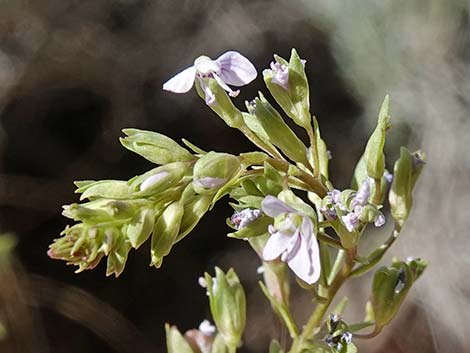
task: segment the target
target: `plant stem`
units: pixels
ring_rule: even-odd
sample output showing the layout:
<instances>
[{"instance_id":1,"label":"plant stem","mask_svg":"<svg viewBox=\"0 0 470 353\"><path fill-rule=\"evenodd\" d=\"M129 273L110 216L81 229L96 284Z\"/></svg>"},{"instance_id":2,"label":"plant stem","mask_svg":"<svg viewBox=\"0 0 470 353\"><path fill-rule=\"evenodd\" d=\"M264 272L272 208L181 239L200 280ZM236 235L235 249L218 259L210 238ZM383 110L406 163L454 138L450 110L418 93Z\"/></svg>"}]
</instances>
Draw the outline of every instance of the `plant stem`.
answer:
<instances>
[{"instance_id":1,"label":"plant stem","mask_svg":"<svg viewBox=\"0 0 470 353\"><path fill-rule=\"evenodd\" d=\"M338 291L347 278L348 278L353 266L356 248L348 250L342 269L338 272L327 291L326 301L322 303L318 303L315 309L304 328L301 334L293 343L290 353L300 353L302 350L303 343L314 335L321 325L323 318L335 296ZM344 256L340 254L337 256Z\"/></svg>"},{"instance_id":2,"label":"plant stem","mask_svg":"<svg viewBox=\"0 0 470 353\"><path fill-rule=\"evenodd\" d=\"M319 171L320 166L317 145L316 137L314 132L311 126L310 125L308 129L306 129L308 134L311 146L311 151L313 162L313 173L314 177L318 177L320 174L320 169Z\"/></svg>"}]
</instances>

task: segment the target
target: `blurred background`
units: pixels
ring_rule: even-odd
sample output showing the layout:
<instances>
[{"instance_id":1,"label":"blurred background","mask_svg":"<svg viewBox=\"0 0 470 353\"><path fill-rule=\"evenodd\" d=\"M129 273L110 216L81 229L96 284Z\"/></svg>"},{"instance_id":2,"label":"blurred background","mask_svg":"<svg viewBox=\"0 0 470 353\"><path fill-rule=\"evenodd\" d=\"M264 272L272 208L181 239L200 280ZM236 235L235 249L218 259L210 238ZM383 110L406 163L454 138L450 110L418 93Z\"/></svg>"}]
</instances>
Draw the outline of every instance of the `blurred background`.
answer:
<instances>
[{"instance_id":1,"label":"blurred background","mask_svg":"<svg viewBox=\"0 0 470 353\"><path fill-rule=\"evenodd\" d=\"M105 278L104 266L76 275L63 262L50 260L46 255L47 247L68 223L61 215L61 205L78 201L72 181L90 179L128 179L153 167L150 163L119 146L120 129L130 127L159 131L179 141L183 136L203 149L239 153L254 149L240 133L230 129L207 108L194 91L182 96L163 92L160 85L204 53L214 58L232 48L250 58L260 72L269 65L273 52L288 58L292 46L307 60L307 73L311 86L311 105L333 156L330 175L338 188L348 187L353 168L376 121L377 112L386 92L392 96L392 128L387 139L388 168L392 167L400 146L425 149L429 159L418 186L415 208L392 254L404 258L411 255L429 260L429 265L393 324L374 340L358 343L361 352L470 352L470 280L470 224L468 206L470 202L470 17L468 0L289 0L215 1L203 0L40 0L0 0L0 232L14 234L0 239L0 352L88 353L165 352L163 323L170 322L184 331L197 326L209 313L205 292L197 283L198 277L218 263L222 268L235 267L248 293L248 326L241 352L267 352L268 338L280 331L258 286L256 269L260 262L245 243L227 238L225 220L232 212L223 202L203 219L193 233L176 246L159 271L149 267L149 247L131 252L125 272L118 278ZM370 286L369 275L343 289L351 299L345 320L359 321ZM234 100L238 107L265 88L260 77ZM313 304L300 293L293 293L294 310L301 319ZM368 236L369 244L379 244L389 229Z\"/></svg>"}]
</instances>

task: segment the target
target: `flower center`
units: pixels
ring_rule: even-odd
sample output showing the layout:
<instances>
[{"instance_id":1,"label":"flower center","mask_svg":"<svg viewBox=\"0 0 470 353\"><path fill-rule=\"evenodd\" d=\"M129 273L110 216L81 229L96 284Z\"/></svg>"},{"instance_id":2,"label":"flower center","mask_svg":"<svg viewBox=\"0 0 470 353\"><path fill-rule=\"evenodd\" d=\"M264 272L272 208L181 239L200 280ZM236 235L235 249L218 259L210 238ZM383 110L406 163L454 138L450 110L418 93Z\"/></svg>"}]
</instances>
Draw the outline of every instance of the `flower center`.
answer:
<instances>
[{"instance_id":1,"label":"flower center","mask_svg":"<svg viewBox=\"0 0 470 353\"><path fill-rule=\"evenodd\" d=\"M208 74L214 73L218 74L220 72L221 68L220 64L206 56L200 56L195 60L194 65L196 69L197 72L203 76L210 75Z\"/></svg>"}]
</instances>

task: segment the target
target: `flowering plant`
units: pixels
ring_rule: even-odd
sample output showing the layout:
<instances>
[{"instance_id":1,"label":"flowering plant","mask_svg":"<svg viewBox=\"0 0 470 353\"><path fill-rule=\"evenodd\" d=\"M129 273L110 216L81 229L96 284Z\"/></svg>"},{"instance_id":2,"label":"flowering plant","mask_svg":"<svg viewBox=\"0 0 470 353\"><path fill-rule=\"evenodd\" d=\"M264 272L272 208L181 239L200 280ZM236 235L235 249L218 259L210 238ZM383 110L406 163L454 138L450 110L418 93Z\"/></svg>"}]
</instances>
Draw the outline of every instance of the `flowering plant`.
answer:
<instances>
[{"instance_id":1,"label":"flowering plant","mask_svg":"<svg viewBox=\"0 0 470 353\"><path fill-rule=\"evenodd\" d=\"M162 85L165 90L184 94L195 85L197 92L209 107L231 127L239 130L261 150L235 155L203 150L184 140L185 148L166 136L153 132L124 128L123 146L156 164L156 168L128 180L78 181L76 190L86 202L64 206L63 215L79 223L65 229L49 248L49 256L78 266L77 272L93 268L107 256L107 275L118 275L123 271L129 251L138 248L151 237L151 265L159 268L174 246L192 231L206 212L227 194L232 200L233 214L226 222L233 230L228 236L246 241L260 257L264 279L260 284L275 313L285 325L291 337L291 347L282 347L274 338L269 348L269 353L290 352L357 352L353 339L374 337L393 319L411 286L424 271L426 264L421 259L394 260L390 267L380 267L375 273L364 322L347 324L340 316L347 302L343 300L335 309L329 308L340 288L348 280L372 270L396 240L408 217L413 203L412 193L424 163L424 154L420 151L412 153L403 147L391 174L385 168L384 144L390 121L389 96L385 97L379 112L377 124L355 169L350 189L337 190L329 178L328 165L330 157L315 117L310 114L309 91L304 61L293 49L289 61L275 55L269 69L263 70L263 77L269 91L286 116L306 131L309 141L308 146L294 133L282 116L262 94L246 104L247 112L240 111L230 99L239 93L229 86L243 86L256 79L257 71L248 59L233 50L214 60L202 55L193 64ZM207 321L182 335L177 328L166 325L168 353L233 353L240 346L246 320L246 303L245 292L235 271L216 268L214 277L207 273L199 281L207 290L214 326ZM388 198L393 228L391 236L370 254L359 254L358 246L369 223L379 228L387 222L381 209ZM311 294L316 306L305 325L299 326L291 311L289 272L297 279L297 284Z\"/></svg>"}]
</instances>

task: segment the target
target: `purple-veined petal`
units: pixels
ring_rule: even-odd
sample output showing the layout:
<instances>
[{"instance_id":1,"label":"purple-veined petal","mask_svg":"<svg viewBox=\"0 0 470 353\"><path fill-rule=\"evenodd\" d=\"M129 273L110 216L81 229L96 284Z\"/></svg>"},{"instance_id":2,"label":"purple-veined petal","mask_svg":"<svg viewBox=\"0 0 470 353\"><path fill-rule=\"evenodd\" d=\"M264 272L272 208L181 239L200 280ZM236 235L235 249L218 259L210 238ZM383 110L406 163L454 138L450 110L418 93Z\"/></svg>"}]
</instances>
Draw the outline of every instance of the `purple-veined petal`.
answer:
<instances>
[{"instance_id":1,"label":"purple-veined petal","mask_svg":"<svg viewBox=\"0 0 470 353\"><path fill-rule=\"evenodd\" d=\"M274 196L268 195L263 200L261 206L262 204L262 209L265 214L269 216L274 218L283 213L293 212L297 212L296 211Z\"/></svg>"},{"instance_id":2,"label":"purple-veined petal","mask_svg":"<svg viewBox=\"0 0 470 353\"><path fill-rule=\"evenodd\" d=\"M290 238L286 251L281 258L281 260L285 262L289 261L292 257L296 256L300 248L301 244L301 236L300 234L297 230Z\"/></svg>"},{"instance_id":3,"label":"purple-veined petal","mask_svg":"<svg viewBox=\"0 0 470 353\"><path fill-rule=\"evenodd\" d=\"M221 65L220 78L227 84L237 86L242 86L247 84L254 80L257 76L257 71L253 64L245 57L239 53L235 51L228 51L215 60L217 62Z\"/></svg>"},{"instance_id":4,"label":"purple-veined petal","mask_svg":"<svg viewBox=\"0 0 470 353\"><path fill-rule=\"evenodd\" d=\"M232 97L237 97L240 91L239 90L233 91L218 75L214 73L213 76L214 78L217 82L225 91L229 92L229 95Z\"/></svg>"},{"instance_id":5,"label":"purple-veined petal","mask_svg":"<svg viewBox=\"0 0 470 353\"><path fill-rule=\"evenodd\" d=\"M307 242L309 245L313 238L313 225L312 221L308 216L304 216L302 220L301 229L300 228L301 234L301 235Z\"/></svg>"},{"instance_id":6,"label":"purple-veined petal","mask_svg":"<svg viewBox=\"0 0 470 353\"><path fill-rule=\"evenodd\" d=\"M297 276L301 279L308 284L313 284L319 279L320 275L321 269L318 244L315 239L311 240L311 244L308 244L307 239L301 236L300 239L301 239L300 246L297 252L293 257L288 260L288 265Z\"/></svg>"},{"instance_id":7,"label":"purple-veined petal","mask_svg":"<svg viewBox=\"0 0 470 353\"><path fill-rule=\"evenodd\" d=\"M263 250L263 259L266 261L270 261L275 259L281 255L281 253L285 251L288 246L291 237L283 234L279 232L276 232L271 235L266 244Z\"/></svg>"},{"instance_id":8,"label":"purple-veined petal","mask_svg":"<svg viewBox=\"0 0 470 353\"><path fill-rule=\"evenodd\" d=\"M196 70L193 65L177 74L169 80L163 84L163 89L169 91L176 93L185 93L189 91L192 87L194 83L196 75Z\"/></svg>"}]
</instances>

